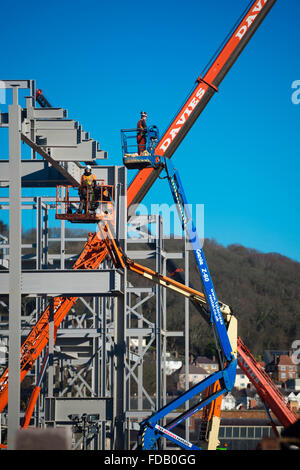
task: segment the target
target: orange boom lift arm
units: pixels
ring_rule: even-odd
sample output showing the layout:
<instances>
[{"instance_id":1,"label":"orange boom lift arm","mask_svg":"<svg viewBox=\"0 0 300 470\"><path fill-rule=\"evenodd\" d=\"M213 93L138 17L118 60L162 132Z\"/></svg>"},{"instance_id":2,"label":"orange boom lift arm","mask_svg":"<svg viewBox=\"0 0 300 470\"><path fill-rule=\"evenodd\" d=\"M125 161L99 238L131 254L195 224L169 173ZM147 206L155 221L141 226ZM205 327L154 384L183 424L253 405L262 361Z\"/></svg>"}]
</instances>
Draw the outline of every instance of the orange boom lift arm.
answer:
<instances>
[{"instance_id":1,"label":"orange boom lift arm","mask_svg":"<svg viewBox=\"0 0 300 470\"><path fill-rule=\"evenodd\" d=\"M225 44L210 65L208 69L203 71L204 75L198 77L194 89L171 124L165 132L158 143L155 150L155 155L162 157L171 158L184 138L219 87L220 84L247 44L277 0L256 0L251 2L249 6L233 28L233 31ZM139 204L152 186L162 170L160 169L146 168L139 171L129 186L127 194L128 206Z\"/></svg>"},{"instance_id":2,"label":"orange boom lift arm","mask_svg":"<svg viewBox=\"0 0 300 470\"><path fill-rule=\"evenodd\" d=\"M232 33L222 48L203 75L198 77L195 87L186 102L156 146L156 154L161 157L171 158L183 139L217 90L219 85L277 0L254 0L249 6L238 21ZM21 348L21 366L20 377L21 383L35 361L47 344L49 339L49 318L50 310L49 305L24 342ZM129 186L127 192L127 209L141 202L160 174L161 169L147 168L139 171ZM74 265L72 269L97 269L101 264L108 254L107 246L95 234L91 234L80 257ZM54 325L56 330L71 308L76 302L78 297L56 297L54 301ZM8 369L6 369L0 378L0 413L6 407L8 398ZM44 101L39 104L44 107Z\"/></svg>"}]
</instances>

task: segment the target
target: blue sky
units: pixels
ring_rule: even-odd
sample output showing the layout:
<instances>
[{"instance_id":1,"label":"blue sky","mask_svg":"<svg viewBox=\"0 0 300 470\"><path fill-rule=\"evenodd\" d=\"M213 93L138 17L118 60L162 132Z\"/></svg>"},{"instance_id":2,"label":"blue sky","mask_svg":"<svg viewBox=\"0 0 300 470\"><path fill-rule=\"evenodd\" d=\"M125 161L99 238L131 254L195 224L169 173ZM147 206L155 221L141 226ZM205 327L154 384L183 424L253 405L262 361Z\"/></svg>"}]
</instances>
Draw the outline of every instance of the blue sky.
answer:
<instances>
[{"instance_id":1,"label":"blue sky","mask_svg":"<svg viewBox=\"0 0 300 470\"><path fill-rule=\"evenodd\" d=\"M48 2L7 2L3 5L0 23L3 43L1 58L1 79L24 78L35 79L38 88L42 88L52 105L67 108L70 118L78 120L109 154L108 164L121 165L120 129L135 127L140 110L148 111L148 124L156 124L162 133L183 102L203 68L249 2L245 0L201 0L136 2L70 1ZM277 252L300 262L299 155L300 105L292 103L292 83L300 78L300 68L298 47L300 37L299 22L300 5L298 0L278 1L219 87L219 93L214 96L171 160L179 169L190 203L204 204L205 236L225 245L237 243L265 252ZM166 181L157 181L144 201L148 204L173 203ZM0 157L5 157L3 145ZM128 174L129 181L135 173Z\"/></svg>"}]
</instances>

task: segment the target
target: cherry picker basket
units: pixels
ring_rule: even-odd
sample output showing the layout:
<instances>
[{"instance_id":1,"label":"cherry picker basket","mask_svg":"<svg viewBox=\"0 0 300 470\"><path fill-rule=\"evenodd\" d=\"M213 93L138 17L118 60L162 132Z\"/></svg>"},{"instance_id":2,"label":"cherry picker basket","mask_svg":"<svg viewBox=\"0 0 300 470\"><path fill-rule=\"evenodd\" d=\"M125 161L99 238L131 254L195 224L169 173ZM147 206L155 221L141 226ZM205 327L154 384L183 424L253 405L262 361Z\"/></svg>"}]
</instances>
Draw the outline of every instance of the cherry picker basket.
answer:
<instances>
[{"instance_id":1,"label":"cherry picker basket","mask_svg":"<svg viewBox=\"0 0 300 470\"><path fill-rule=\"evenodd\" d=\"M121 138L122 150L123 162L125 166L129 169L140 169L152 167L155 162L154 158L154 154L155 148L159 139L159 132L157 126L153 126L147 128L145 135L145 144L144 151L140 154L138 153L137 134L140 129L121 129Z\"/></svg>"},{"instance_id":2,"label":"cherry picker basket","mask_svg":"<svg viewBox=\"0 0 300 470\"><path fill-rule=\"evenodd\" d=\"M115 215L114 206L114 186L104 184L103 180L97 180L94 188L87 186L86 189L81 192L81 196L71 196L72 189L73 190L79 189L69 185L61 185L57 186L56 199L56 213L55 218L59 220L67 220L74 223L94 223L102 220L114 222Z\"/></svg>"}]
</instances>

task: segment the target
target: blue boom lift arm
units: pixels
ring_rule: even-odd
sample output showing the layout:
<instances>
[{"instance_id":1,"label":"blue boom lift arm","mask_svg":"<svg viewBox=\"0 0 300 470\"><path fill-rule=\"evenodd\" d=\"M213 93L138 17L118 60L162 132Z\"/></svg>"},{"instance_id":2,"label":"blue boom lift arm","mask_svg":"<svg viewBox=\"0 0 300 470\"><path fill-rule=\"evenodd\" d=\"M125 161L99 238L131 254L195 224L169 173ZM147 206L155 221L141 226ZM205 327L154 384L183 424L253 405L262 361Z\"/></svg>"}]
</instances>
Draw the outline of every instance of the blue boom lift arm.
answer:
<instances>
[{"instance_id":1,"label":"blue boom lift arm","mask_svg":"<svg viewBox=\"0 0 300 470\"><path fill-rule=\"evenodd\" d=\"M166 161L170 159L219 86L233 64L274 4L277 0L252 0L249 4L220 49L201 75L197 80L196 85L189 97L160 140L150 148L142 156L128 153L128 148L123 146L123 162L126 167L139 170L128 189L127 196L128 207L138 204L165 168L174 200L177 206L182 225L188 236L192 245L204 290L208 311L209 318L212 325L220 357L221 371L209 377L212 382L208 383L207 379L191 389L141 423L142 448L149 450L155 446L159 436L165 436L185 448L195 448L170 432L170 422L167 428L160 427L158 421L182 404L219 379L222 388L217 392L219 396L232 388L235 378L237 360L232 349L202 248L189 212L186 198L179 175ZM201 408L218 397L214 394L204 402L200 402L196 410ZM180 422L176 419L172 424L172 428ZM121 136L126 138L126 131Z\"/></svg>"},{"instance_id":2,"label":"blue boom lift arm","mask_svg":"<svg viewBox=\"0 0 300 470\"><path fill-rule=\"evenodd\" d=\"M158 158L152 154L148 156L137 156L124 159L124 164L129 168L133 168L132 163L133 158L135 168L139 168L139 160L142 166L162 166L166 170L166 174L173 198L176 205L183 229L186 233L193 250L203 287L210 321L213 329L219 355L221 370L211 375L156 412L140 424L139 444L143 450L150 450L154 448L158 439L163 436L183 448L191 450L201 450L201 448L194 445L171 431L175 427L221 395L231 390L235 381L237 361L236 354L232 349L226 327L203 251L202 245L198 237L196 228L191 215L189 206L179 174L170 161L164 158ZM160 426L159 421L188 401L218 381L220 385L220 389L210 395L188 410L183 413L165 427Z\"/></svg>"},{"instance_id":3,"label":"blue boom lift arm","mask_svg":"<svg viewBox=\"0 0 300 470\"><path fill-rule=\"evenodd\" d=\"M213 327L225 360L231 361L233 356L232 350L228 336L227 331L215 291L210 273L208 268L201 243L198 237L196 228L193 221L190 211L190 207L187 200L179 174L170 161L165 159L164 166L166 170L168 180L174 201L182 224L182 228L187 234L188 240L191 244L204 289L204 293L210 316L210 321Z\"/></svg>"}]
</instances>

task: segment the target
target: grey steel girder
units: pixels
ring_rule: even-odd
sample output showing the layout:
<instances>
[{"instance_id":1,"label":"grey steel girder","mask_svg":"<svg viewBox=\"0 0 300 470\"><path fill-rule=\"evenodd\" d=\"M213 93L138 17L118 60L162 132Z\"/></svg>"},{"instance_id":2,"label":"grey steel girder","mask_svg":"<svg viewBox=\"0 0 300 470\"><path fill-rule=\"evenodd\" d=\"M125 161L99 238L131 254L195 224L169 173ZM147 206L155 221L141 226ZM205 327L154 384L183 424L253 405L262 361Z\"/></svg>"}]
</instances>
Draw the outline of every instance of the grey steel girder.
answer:
<instances>
[{"instance_id":1,"label":"grey steel girder","mask_svg":"<svg viewBox=\"0 0 300 470\"><path fill-rule=\"evenodd\" d=\"M34 271L22 271L22 279L21 294L29 294L68 295L117 295L122 292L121 285L121 274L116 270L72 270L68 271L50 270L38 270ZM9 273L6 271L0 271L0 294L7 294L9 287Z\"/></svg>"},{"instance_id":2,"label":"grey steel girder","mask_svg":"<svg viewBox=\"0 0 300 470\"><path fill-rule=\"evenodd\" d=\"M84 413L94 415L99 415L99 419L107 421L112 419L112 400L108 398L98 397L94 398L45 398L45 422L52 422L54 421L58 424L73 424L69 417L71 415L81 415Z\"/></svg>"}]
</instances>

